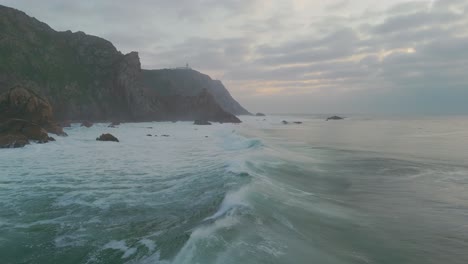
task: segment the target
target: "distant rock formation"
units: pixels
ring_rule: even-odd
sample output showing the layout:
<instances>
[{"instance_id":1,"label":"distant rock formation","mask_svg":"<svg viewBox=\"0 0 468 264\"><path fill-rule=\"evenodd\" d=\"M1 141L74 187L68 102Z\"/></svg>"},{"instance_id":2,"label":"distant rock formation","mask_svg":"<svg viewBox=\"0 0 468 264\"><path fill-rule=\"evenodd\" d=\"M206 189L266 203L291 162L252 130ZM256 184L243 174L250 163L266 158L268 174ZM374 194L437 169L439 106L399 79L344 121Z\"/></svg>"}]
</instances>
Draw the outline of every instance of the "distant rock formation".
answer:
<instances>
[{"instance_id":1,"label":"distant rock formation","mask_svg":"<svg viewBox=\"0 0 468 264\"><path fill-rule=\"evenodd\" d=\"M85 122L84 120L81 124L81 127L84 127L89 128L93 126L94 124L90 121L85 120Z\"/></svg>"},{"instance_id":2,"label":"distant rock formation","mask_svg":"<svg viewBox=\"0 0 468 264\"><path fill-rule=\"evenodd\" d=\"M175 119L183 121L204 120L216 122L233 123L240 123L241 121L235 116L223 110L216 102L211 94L205 89L196 96L165 96L160 98L160 105L161 109L164 109L163 114L156 114L159 120L171 121Z\"/></svg>"},{"instance_id":3,"label":"distant rock formation","mask_svg":"<svg viewBox=\"0 0 468 264\"><path fill-rule=\"evenodd\" d=\"M67 127L71 127L71 122L69 120L65 120L60 122L59 121L59 126L63 127L63 128Z\"/></svg>"},{"instance_id":4,"label":"distant rock formation","mask_svg":"<svg viewBox=\"0 0 468 264\"><path fill-rule=\"evenodd\" d=\"M328 117L326 120L326 121L333 120L342 120L345 118L338 116L330 116L332 117Z\"/></svg>"},{"instance_id":5,"label":"distant rock formation","mask_svg":"<svg viewBox=\"0 0 468 264\"><path fill-rule=\"evenodd\" d=\"M267 116L265 114L261 113L256 113L257 118L258 117L260 117Z\"/></svg>"},{"instance_id":6,"label":"distant rock formation","mask_svg":"<svg viewBox=\"0 0 468 264\"><path fill-rule=\"evenodd\" d=\"M108 127L113 128L114 128L120 125L121 123L117 121L113 121L112 123L108 125Z\"/></svg>"},{"instance_id":7,"label":"distant rock formation","mask_svg":"<svg viewBox=\"0 0 468 264\"><path fill-rule=\"evenodd\" d=\"M194 125L212 125L211 123L205 120L195 120L194 123Z\"/></svg>"},{"instance_id":8,"label":"distant rock formation","mask_svg":"<svg viewBox=\"0 0 468 264\"><path fill-rule=\"evenodd\" d=\"M233 98L229 92L219 80L213 80L207 75L191 69L162 69L160 70L142 70L143 79L146 86L150 89L156 92L161 96L196 96L205 90L212 95L216 103L220 105L223 110L234 115L252 115Z\"/></svg>"},{"instance_id":9,"label":"distant rock formation","mask_svg":"<svg viewBox=\"0 0 468 264\"><path fill-rule=\"evenodd\" d=\"M124 55L115 48L111 42L98 37L88 35L82 32L57 32L45 24L17 10L0 5L0 92L4 92L16 85L26 86L50 103L58 120L84 120L95 121L116 120L139 121L170 121L203 119L222 122L241 122L234 114L250 114L235 101L220 81L213 80L208 76L192 70L142 70L138 53L132 52Z\"/></svg>"},{"instance_id":10,"label":"distant rock formation","mask_svg":"<svg viewBox=\"0 0 468 264\"><path fill-rule=\"evenodd\" d=\"M283 120L282 123L286 125L287 124L289 124L289 122L285 120Z\"/></svg>"},{"instance_id":11,"label":"distant rock formation","mask_svg":"<svg viewBox=\"0 0 468 264\"><path fill-rule=\"evenodd\" d=\"M119 140L114 136L112 134L106 133L107 134L103 134L99 137L95 139L98 141L106 141L119 142Z\"/></svg>"}]
</instances>

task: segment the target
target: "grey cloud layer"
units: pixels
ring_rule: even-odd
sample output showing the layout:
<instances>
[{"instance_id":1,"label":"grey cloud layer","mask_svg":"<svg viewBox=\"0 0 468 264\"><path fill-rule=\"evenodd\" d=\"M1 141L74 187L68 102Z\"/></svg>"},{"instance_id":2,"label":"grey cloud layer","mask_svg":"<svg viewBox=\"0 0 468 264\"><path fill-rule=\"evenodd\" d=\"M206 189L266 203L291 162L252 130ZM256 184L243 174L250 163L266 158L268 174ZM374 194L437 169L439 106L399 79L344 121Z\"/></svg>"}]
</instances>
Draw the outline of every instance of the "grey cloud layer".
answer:
<instances>
[{"instance_id":1,"label":"grey cloud layer","mask_svg":"<svg viewBox=\"0 0 468 264\"><path fill-rule=\"evenodd\" d=\"M149 68L172 67L189 63L197 69L210 73L226 82L235 95L253 111L288 112L330 112L349 111L441 113L468 113L468 104L460 98L468 98L468 0L407 1L393 6L383 11L366 10L359 15L341 15L333 12L342 12L353 5L353 1L336 1L325 7L322 15L297 19L291 1L277 1L277 9L271 1L230 0L132 1L65 1L51 0L41 1L41 5L33 6L22 0L4 1L0 3L20 8L57 27L58 22L68 21L60 26L93 33L108 38L124 51L139 50L144 65Z\"/></svg>"}]
</instances>

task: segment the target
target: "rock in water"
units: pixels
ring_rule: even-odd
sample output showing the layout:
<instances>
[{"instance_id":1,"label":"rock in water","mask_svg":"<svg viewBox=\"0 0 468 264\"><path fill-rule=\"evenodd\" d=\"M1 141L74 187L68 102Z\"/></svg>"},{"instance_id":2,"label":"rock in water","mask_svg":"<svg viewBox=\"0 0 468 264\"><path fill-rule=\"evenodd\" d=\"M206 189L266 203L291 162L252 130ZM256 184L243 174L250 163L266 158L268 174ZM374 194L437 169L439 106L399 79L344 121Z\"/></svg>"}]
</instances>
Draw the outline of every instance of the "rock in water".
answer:
<instances>
[{"instance_id":1,"label":"rock in water","mask_svg":"<svg viewBox=\"0 0 468 264\"><path fill-rule=\"evenodd\" d=\"M0 124L0 147L5 148L22 147L29 143L30 140L34 141L38 143L46 143L52 141L48 135L47 131L38 125L30 122L26 120L18 119L10 119Z\"/></svg>"},{"instance_id":2,"label":"rock in water","mask_svg":"<svg viewBox=\"0 0 468 264\"><path fill-rule=\"evenodd\" d=\"M114 136L108 133L104 134L103 134L99 137L95 139L98 141L108 141L119 142L119 140Z\"/></svg>"},{"instance_id":3,"label":"rock in water","mask_svg":"<svg viewBox=\"0 0 468 264\"><path fill-rule=\"evenodd\" d=\"M114 121L107 127L114 128L115 128L121 124L120 122Z\"/></svg>"},{"instance_id":4,"label":"rock in water","mask_svg":"<svg viewBox=\"0 0 468 264\"><path fill-rule=\"evenodd\" d=\"M286 125L287 124L288 124L290 123L284 120L281 122Z\"/></svg>"},{"instance_id":5,"label":"rock in water","mask_svg":"<svg viewBox=\"0 0 468 264\"><path fill-rule=\"evenodd\" d=\"M16 86L0 96L0 118L8 119L11 118L16 118L29 121L39 125L46 125L52 121L52 107L48 102L29 89L20 86Z\"/></svg>"},{"instance_id":6,"label":"rock in water","mask_svg":"<svg viewBox=\"0 0 468 264\"><path fill-rule=\"evenodd\" d=\"M261 113L257 113L256 116L260 117L261 115L261 117L266 116L265 114Z\"/></svg>"},{"instance_id":7,"label":"rock in water","mask_svg":"<svg viewBox=\"0 0 468 264\"><path fill-rule=\"evenodd\" d=\"M7 134L5 135L0 135L0 148L18 148L23 147L29 143L28 139L24 136L19 134L11 135L12 134Z\"/></svg>"},{"instance_id":8,"label":"rock in water","mask_svg":"<svg viewBox=\"0 0 468 264\"><path fill-rule=\"evenodd\" d=\"M327 121L332 120L342 120L345 118L338 116L331 116L333 117L329 117L325 120Z\"/></svg>"},{"instance_id":9,"label":"rock in water","mask_svg":"<svg viewBox=\"0 0 468 264\"><path fill-rule=\"evenodd\" d=\"M209 121L203 120L195 120L194 123L194 125L212 125Z\"/></svg>"},{"instance_id":10,"label":"rock in water","mask_svg":"<svg viewBox=\"0 0 468 264\"><path fill-rule=\"evenodd\" d=\"M297 121L295 121L294 124L303 124L303 122Z\"/></svg>"},{"instance_id":11,"label":"rock in water","mask_svg":"<svg viewBox=\"0 0 468 264\"><path fill-rule=\"evenodd\" d=\"M67 133L63 131L63 129L60 125L53 123L49 124L49 125L44 127L47 132L60 136L68 136L68 134Z\"/></svg>"},{"instance_id":12,"label":"rock in water","mask_svg":"<svg viewBox=\"0 0 468 264\"><path fill-rule=\"evenodd\" d=\"M67 128L71 127L71 122L68 120L63 121L59 122L59 126L61 126L62 128L69 127Z\"/></svg>"},{"instance_id":13,"label":"rock in water","mask_svg":"<svg viewBox=\"0 0 468 264\"><path fill-rule=\"evenodd\" d=\"M64 136L66 135L61 127L56 124L52 118L52 108L47 100L40 97L32 91L24 87L16 86L0 96L0 146L9 148L12 147L22 147L30 142L30 140L40 143L45 143L51 141L48 135L48 132Z\"/></svg>"},{"instance_id":14,"label":"rock in water","mask_svg":"<svg viewBox=\"0 0 468 264\"><path fill-rule=\"evenodd\" d=\"M5 93L0 95L0 122L12 119L19 119L27 121L37 125L43 128L48 132L61 136L66 136L66 134L63 130L57 123L53 121L52 107L47 100L41 97L31 90L21 86L15 86Z\"/></svg>"},{"instance_id":15,"label":"rock in water","mask_svg":"<svg viewBox=\"0 0 468 264\"><path fill-rule=\"evenodd\" d=\"M89 128L93 126L94 124L92 122L88 121L84 121L81 123L81 127L85 127Z\"/></svg>"}]
</instances>

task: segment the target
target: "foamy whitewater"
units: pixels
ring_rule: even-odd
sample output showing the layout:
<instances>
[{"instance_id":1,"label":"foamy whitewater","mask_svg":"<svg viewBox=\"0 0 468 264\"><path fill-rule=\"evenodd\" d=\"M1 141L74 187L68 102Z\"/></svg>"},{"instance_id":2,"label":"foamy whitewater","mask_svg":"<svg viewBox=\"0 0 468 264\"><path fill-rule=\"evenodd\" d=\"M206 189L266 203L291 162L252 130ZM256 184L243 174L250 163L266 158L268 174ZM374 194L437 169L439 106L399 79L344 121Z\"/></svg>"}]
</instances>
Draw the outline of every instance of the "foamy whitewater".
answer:
<instances>
[{"instance_id":1,"label":"foamy whitewater","mask_svg":"<svg viewBox=\"0 0 468 264\"><path fill-rule=\"evenodd\" d=\"M392 118L352 117L343 121L324 121L322 116L270 116L266 117L243 117L243 124L214 124L210 126L194 126L190 122L164 123L128 123L116 128L108 128L106 124L98 124L88 129L76 125L65 130L69 136L47 144L33 144L21 149L0 149L0 263L223 263L316 263L320 264L363 263L413 264L468 263L468 117L434 118ZM108 131L120 139L120 143L95 141L96 137ZM302 125L282 125L281 120L302 121Z\"/></svg>"}]
</instances>

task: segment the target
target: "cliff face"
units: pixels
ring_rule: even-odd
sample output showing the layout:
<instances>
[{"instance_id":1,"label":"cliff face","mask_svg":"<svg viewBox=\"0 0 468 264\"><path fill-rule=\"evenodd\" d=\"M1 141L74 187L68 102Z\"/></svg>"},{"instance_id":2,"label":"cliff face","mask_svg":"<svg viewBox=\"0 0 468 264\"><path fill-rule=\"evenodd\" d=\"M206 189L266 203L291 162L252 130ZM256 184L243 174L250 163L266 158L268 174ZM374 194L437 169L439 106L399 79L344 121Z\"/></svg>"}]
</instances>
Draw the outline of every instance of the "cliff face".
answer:
<instances>
[{"instance_id":1,"label":"cliff face","mask_svg":"<svg viewBox=\"0 0 468 264\"><path fill-rule=\"evenodd\" d=\"M224 110L235 115L250 115L250 113L244 108L231 96L229 92L219 80L212 80L209 76L190 69L162 69L160 70L143 70L143 77L145 85L159 94L165 96L172 96L176 95L185 96L193 96L201 92L206 89L213 97L220 106Z\"/></svg>"},{"instance_id":2,"label":"cliff face","mask_svg":"<svg viewBox=\"0 0 468 264\"><path fill-rule=\"evenodd\" d=\"M240 123L241 121L235 116L223 110L219 104L216 101L211 93L204 89L198 95L194 96L172 95L164 96L160 98L161 105L164 110L165 116L159 118L165 120L179 120L188 121L199 120L216 121L230 123Z\"/></svg>"},{"instance_id":3,"label":"cliff face","mask_svg":"<svg viewBox=\"0 0 468 264\"><path fill-rule=\"evenodd\" d=\"M188 99L182 96L174 98L164 98L145 80L138 55L135 51L125 55L119 52L109 41L80 32L57 32L45 24L31 17L20 11L0 5L0 93L8 91L12 86L19 85L28 88L48 100L53 107L55 117L59 120L130 120L134 121L145 120L164 120L171 116L177 116L181 119L187 119L192 113L184 113L173 107L169 107L167 102L178 100L185 102L196 99L201 92L191 94ZM222 116L226 120L232 118L232 114L224 111L214 116ZM185 105L188 103L181 103L177 101L177 105Z\"/></svg>"}]
</instances>

